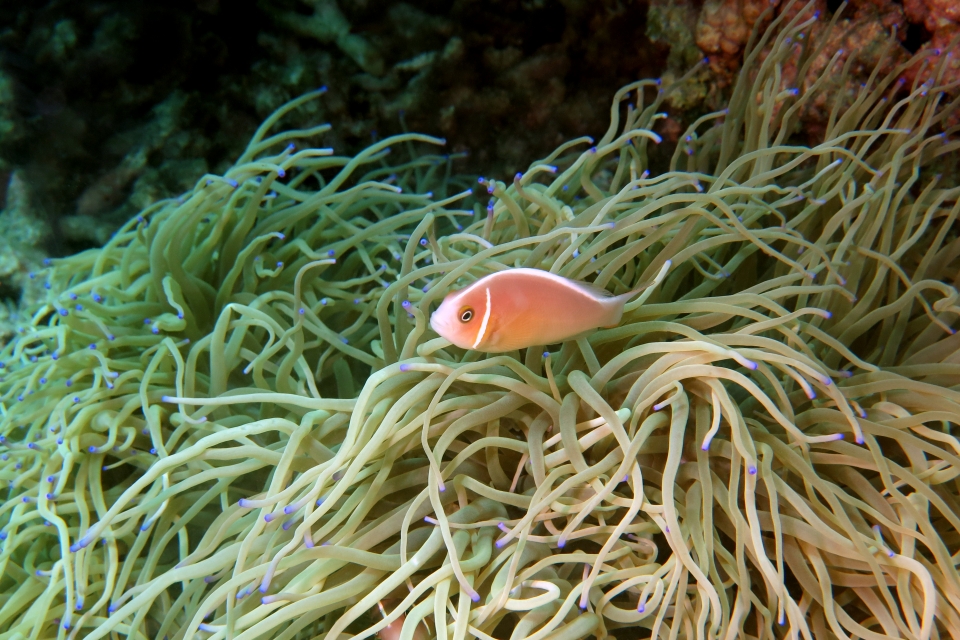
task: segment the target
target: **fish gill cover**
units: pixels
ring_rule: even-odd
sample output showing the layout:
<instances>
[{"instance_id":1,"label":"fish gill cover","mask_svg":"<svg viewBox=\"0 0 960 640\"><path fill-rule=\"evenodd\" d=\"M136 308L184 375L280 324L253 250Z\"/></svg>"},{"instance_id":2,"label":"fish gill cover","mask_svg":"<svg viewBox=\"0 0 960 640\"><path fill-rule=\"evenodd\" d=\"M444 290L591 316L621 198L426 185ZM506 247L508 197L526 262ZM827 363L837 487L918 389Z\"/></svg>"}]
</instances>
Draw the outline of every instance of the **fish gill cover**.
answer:
<instances>
[{"instance_id":1,"label":"fish gill cover","mask_svg":"<svg viewBox=\"0 0 960 640\"><path fill-rule=\"evenodd\" d=\"M411 133L385 139L350 158L318 146L327 127L283 131L283 116L324 94L320 90L287 104L266 120L234 167L131 219L103 248L56 260L34 275L49 292L0 355L0 477L8 489L0 514L0 638L364 638L399 625L402 637L476 638L928 638L960 635L960 489L955 481L960 467L960 360L957 335L960 187L934 171L957 158L955 86L943 80L952 58L942 54L912 84L897 80L927 55L870 77L845 106L837 101L818 143L795 142L796 118L818 88L784 86L781 70L788 61L803 72L822 52L805 35L815 21L809 6L758 28L727 108L702 116L683 133L667 170L650 172L648 154L669 88L652 79L626 85L614 95L609 129L599 140L573 139L507 182L482 178L490 202L477 202L436 138ZM658 274L668 258L670 272L646 300L628 303L621 324L568 343L492 357L456 348L427 329L430 309L452 288L507 266L536 267L622 293Z\"/></svg>"}]
</instances>

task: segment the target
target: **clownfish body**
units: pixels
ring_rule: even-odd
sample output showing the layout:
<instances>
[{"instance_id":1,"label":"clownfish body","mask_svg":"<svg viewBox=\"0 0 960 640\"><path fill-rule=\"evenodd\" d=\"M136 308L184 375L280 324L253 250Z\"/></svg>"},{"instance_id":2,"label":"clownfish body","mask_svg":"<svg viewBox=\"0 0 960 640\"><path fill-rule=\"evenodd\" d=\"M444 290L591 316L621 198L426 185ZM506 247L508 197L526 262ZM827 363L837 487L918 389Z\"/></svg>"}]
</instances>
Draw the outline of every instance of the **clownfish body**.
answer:
<instances>
[{"instance_id":1,"label":"clownfish body","mask_svg":"<svg viewBox=\"0 0 960 640\"><path fill-rule=\"evenodd\" d=\"M491 274L458 291L448 294L430 319L430 325L438 334L458 347L494 353L563 342L592 329L616 326L622 317L624 306L641 288L616 297L604 290L545 271L528 268L514 268ZM668 260L653 284L660 281L670 265Z\"/></svg>"},{"instance_id":2,"label":"clownfish body","mask_svg":"<svg viewBox=\"0 0 960 640\"><path fill-rule=\"evenodd\" d=\"M382 640L400 640L402 630L405 620L405 615L400 615L399 617L377 633L378 637ZM426 640L427 636L425 626L422 621L415 628L413 635L413 640ZM387 614L382 603L378 603L379 610L385 618Z\"/></svg>"}]
</instances>

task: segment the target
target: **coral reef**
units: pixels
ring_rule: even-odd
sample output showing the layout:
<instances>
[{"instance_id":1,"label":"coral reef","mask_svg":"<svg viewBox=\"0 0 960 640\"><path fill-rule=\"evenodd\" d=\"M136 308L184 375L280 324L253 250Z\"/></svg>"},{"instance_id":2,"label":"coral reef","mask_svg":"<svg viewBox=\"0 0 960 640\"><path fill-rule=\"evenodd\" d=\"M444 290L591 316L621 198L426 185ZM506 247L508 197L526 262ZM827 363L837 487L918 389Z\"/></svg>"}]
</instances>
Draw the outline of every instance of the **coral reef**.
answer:
<instances>
[{"instance_id":1,"label":"coral reef","mask_svg":"<svg viewBox=\"0 0 960 640\"><path fill-rule=\"evenodd\" d=\"M960 82L960 5L949 0L906 0L904 7L905 14L912 23L921 25L929 34L930 40L928 48L929 53L924 65L918 65L912 73L922 75L924 80L930 79L930 69L939 68L936 59L941 55L950 55L953 59L943 67L943 76L937 81L957 87Z\"/></svg>"},{"instance_id":2,"label":"coral reef","mask_svg":"<svg viewBox=\"0 0 960 640\"><path fill-rule=\"evenodd\" d=\"M958 346L960 185L927 169L955 160L960 146L946 120L959 102L942 100L941 87L897 82L916 59L867 79L849 108L831 118L815 145L795 139L796 121L818 94L777 84L813 25L801 14L779 15L761 32L724 110L708 114L683 130L663 172L651 167L656 125L672 90L656 80L634 81L616 93L605 135L566 142L508 182L482 177L489 200L477 202L449 156L422 150L445 141L416 133L379 140L353 157L310 146L331 127L293 128L324 92L308 94L271 114L230 169L203 177L180 198L157 201L123 226L103 248L56 260L39 274L48 292L1 354L0 477L9 488L0 512L0 634L45 638L367 638L389 626L407 637L553 638L622 637L789 637L928 638L960 635L956 554L960 541ZM566 343L494 356L459 349L428 332L429 310L454 286L511 266L539 267L619 293L650 280L670 259L666 281L626 307L621 324ZM797 66L813 64L819 52L805 48Z\"/></svg>"},{"instance_id":3,"label":"coral reef","mask_svg":"<svg viewBox=\"0 0 960 640\"><path fill-rule=\"evenodd\" d=\"M74 214L106 217L114 228L147 204L143 197L164 198L187 189L201 159L211 170L225 171L263 117L291 98L326 84L331 89L328 101L302 117L326 120L335 126L331 142L342 153L356 153L375 136L401 132L400 112L410 127L448 136L456 150L475 150L474 166L512 173L562 140L602 128L606 110L597 108L595 94L633 79L644 66L658 73L656 51L645 52L643 9L612 2L516 2L512 0L407 3L382 1L338 3L333 0L241 0L228 5L214 1L147 5L110 0L92 5L63 2L0 7L2 22L10 26L0 34L5 54L0 61L0 155L8 171L18 167L31 185L43 184L43 207L55 217ZM90 239L66 238L63 245L49 247L56 254L89 246ZM623 50L619 56L607 56L609 46Z\"/></svg>"},{"instance_id":4,"label":"coral reef","mask_svg":"<svg viewBox=\"0 0 960 640\"><path fill-rule=\"evenodd\" d=\"M15 171L10 174L5 193L5 207L0 213L0 229L4 230L0 238L0 291L4 292L0 303L0 340L6 342L15 332L17 325L21 326L25 318L21 316L22 309L31 309L47 298L47 293L40 280L36 278L36 273L43 268L43 242L50 232L35 204L35 198L19 171Z\"/></svg>"},{"instance_id":5,"label":"coral reef","mask_svg":"<svg viewBox=\"0 0 960 640\"><path fill-rule=\"evenodd\" d=\"M161 3L133 3L117 0L83 3L56 0L45 2L0 5L0 158L0 191L13 170L19 171L53 232L42 245L48 255L65 255L101 244L127 219L154 202L188 190L199 173L226 171L260 121L289 99L324 85L331 87L326 101L302 112L297 126L323 120L335 126L327 142L341 154L354 154L378 137L402 132L405 127L448 137L451 151L473 153L460 164L467 171L512 174L565 139L603 129L607 112L595 98L634 78L659 74L661 46L651 48L644 38L644 6L621 2L481 0L336 2L332 0L179 0ZM22 292L2 291L13 306Z\"/></svg>"}]
</instances>

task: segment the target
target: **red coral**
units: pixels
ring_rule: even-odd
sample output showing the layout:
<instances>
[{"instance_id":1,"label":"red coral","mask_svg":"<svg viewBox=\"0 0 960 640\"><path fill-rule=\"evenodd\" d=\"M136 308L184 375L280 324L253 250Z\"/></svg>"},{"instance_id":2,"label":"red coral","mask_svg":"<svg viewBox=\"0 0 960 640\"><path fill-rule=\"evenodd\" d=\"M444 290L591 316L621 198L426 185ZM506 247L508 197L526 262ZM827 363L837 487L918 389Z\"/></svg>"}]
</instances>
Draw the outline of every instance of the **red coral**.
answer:
<instances>
[{"instance_id":1,"label":"red coral","mask_svg":"<svg viewBox=\"0 0 960 640\"><path fill-rule=\"evenodd\" d=\"M720 76L734 74L740 63L740 56L756 23L764 17L764 11L779 4L779 0L709 0L704 5L697 24L695 38L698 47L710 57L711 69ZM729 83L729 78L718 78L718 83L722 86ZM769 21L773 13L767 12L765 21Z\"/></svg>"},{"instance_id":2,"label":"red coral","mask_svg":"<svg viewBox=\"0 0 960 640\"><path fill-rule=\"evenodd\" d=\"M912 82L938 79L939 84L954 85L953 94L958 90L956 84L960 82L960 3L956 0L905 0L904 7L907 18L912 22L921 24L931 35L931 39L927 46L924 59L905 74L906 78Z\"/></svg>"},{"instance_id":3,"label":"red coral","mask_svg":"<svg viewBox=\"0 0 960 640\"><path fill-rule=\"evenodd\" d=\"M887 0L851 0L833 29L829 28L831 18L824 0L788 3L784 0L707 0L698 18L695 39L697 47L710 57L710 73L699 80L711 88L703 94L710 103L710 96L720 94L717 90L731 85L740 71L743 52L756 23L778 17L783 23L812 21L803 36L822 45L819 56L810 63L803 78L797 66L803 48L797 43L794 57L785 61L782 68L783 88L801 88L804 92L815 90L802 115L804 130L814 138L822 134L832 112L853 101L862 84L879 64L881 77L909 59L909 51L890 40L894 33L901 42L905 42L909 23L922 24L931 38L917 62L905 71L902 80L911 84L935 80L953 94L960 92L960 0ZM845 67L851 55L854 59Z\"/></svg>"},{"instance_id":4,"label":"red coral","mask_svg":"<svg viewBox=\"0 0 960 640\"><path fill-rule=\"evenodd\" d=\"M911 22L923 24L925 28L936 36L939 31L946 28L956 27L960 22L960 3L955 0L905 0L904 7L908 18Z\"/></svg>"}]
</instances>

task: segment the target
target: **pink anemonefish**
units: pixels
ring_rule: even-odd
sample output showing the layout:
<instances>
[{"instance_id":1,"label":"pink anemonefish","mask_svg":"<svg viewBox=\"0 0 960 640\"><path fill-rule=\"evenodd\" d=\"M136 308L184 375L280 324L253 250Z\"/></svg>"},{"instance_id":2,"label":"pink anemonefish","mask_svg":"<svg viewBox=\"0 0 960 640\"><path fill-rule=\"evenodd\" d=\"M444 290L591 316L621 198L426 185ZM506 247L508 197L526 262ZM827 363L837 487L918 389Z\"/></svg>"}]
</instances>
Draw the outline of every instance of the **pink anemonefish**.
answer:
<instances>
[{"instance_id":1,"label":"pink anemonefish","mask_svg":"<svg viewBox=\"0 0 960 640\"><path fill-rule=\"evenodd\" d=\"M620 321L625 304L636 294L657 284L663 279L671 263L667 260L651 284L616 297L604 290L542 270L527 268L513 268L488 275L461 290L448 294L429 320L432 329L458 347L486 352L505 352L534 346L563 342L592 329L616 326Z\"/></svg>"},{"instance_id":2,"label":"pink anemonefish","mask_svg":"<svg viewBox=\"0 0 960 640\"><path fill-rule=\"evenodd\" d=\"M399 640L401 637L401 633L405 620L405 615L400 615L399 617L377 633L378 637L382 640ZM425 626L422 621L415 627L413 635L413 640L426 640ZM385 619L387 616L383 604L378 602L378 606L381 613Z\"/></svg>"}]
</instances>

